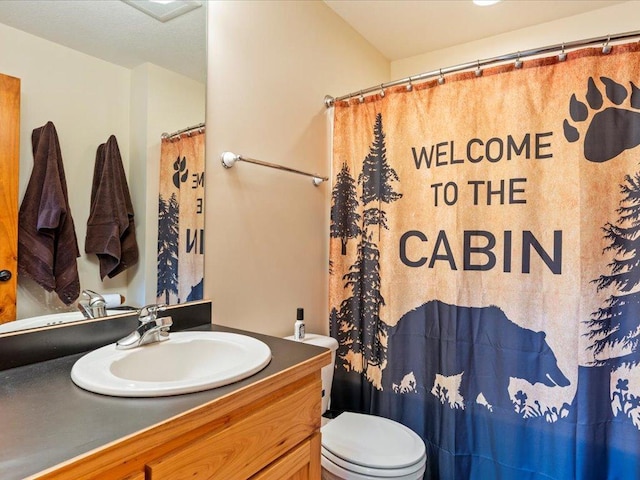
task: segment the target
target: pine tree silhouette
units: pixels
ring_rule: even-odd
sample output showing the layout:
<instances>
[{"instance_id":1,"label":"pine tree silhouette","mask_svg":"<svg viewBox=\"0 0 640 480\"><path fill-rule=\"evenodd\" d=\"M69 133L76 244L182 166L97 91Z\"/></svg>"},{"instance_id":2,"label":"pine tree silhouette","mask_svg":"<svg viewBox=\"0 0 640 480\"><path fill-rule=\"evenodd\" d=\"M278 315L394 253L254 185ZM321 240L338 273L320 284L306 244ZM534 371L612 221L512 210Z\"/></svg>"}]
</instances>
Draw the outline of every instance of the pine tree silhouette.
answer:
<instances>
[{"instance_id":1,"label":"pine tree silhouette","mask_svg":"<svg viewBox=\"0 0 640 480\"><path fill-rule=\"evenodd\" d=\"M592 313L591 319L587 323L590 329L587 335L594 342L590 347L596 356L611 347L623 347L627 353L619 357L595 360L594 364L600 366L608 365L613 368L621 366L634 366L640 364L640 352L638 348L640 340L640 292L634 290L640 282L640 172L633 176L625 175L625 183L620 185L621 192L624 196L617 211L619 217L616 224L608 223L603 227L604 237L610 242L603 252L610 251L615 252L615 259L609 264L610 274L601 276L593 281L597 286L598 291L611 287L616 291L606 301L605 306Z\"/></svg>"},{"instance_id":2,"label":"pine tree silhouette","mask_svg":"<svg viewBox=\"0 0 640 480\"><path fill-rule=\"evenodd\" d=\"M331 221L330 232L331 237L341 239L341 254L346 255L347 241L352 238L356 238L361 232L358 223L361 217L356 211L359 205L356 193L356 187L355 180L351 175L347 166L344 162L342 168L338 175L332 193Z\"/></svg>"},{"instance_id":3,"label":"pine tree silhouette","mask_svg":"<svg viewBox=\"0 0 640 480\"><path fill-rule=\"evenodd\" d=\"M159 199L158 247L158 277L156 299L165 294L165 303L170 303L170 293L178 294L178 246L179 224L179 205L175 193L171 195L168 203L160 194Z\"/></svg>"},{"instance_id":4,"label":"pine tree silhouette","mask_svg":"<svg viewBox=\"0 0 640 480\"><path fill-rule=\"evenodd\" d=\"M362 185L361 201L364 207L372 203L377 203L376 207L367 208L364 212L364 226L377 225L387 228L385 212L380 207L380 203L390 203L401 198L402 194L394 191L391 182L399 180L397 173L389 166L386 156L385 136L382 123L382 115L377 113L374 127L374 140L363 163L363 169L358 178L358 183Z\"/></svg>"},{"instance_id":5,"label":"pine tree silhouette","mask_svg":"<svg viewBox=\"0 0 640 480\"><path fill-rule=\"evenodd\" d=\"M343 276L346 288L351 288L351 295L342 302L339 310L333 319L335 326L334 331L339 344L337 355L338 363L343 365L345 369L349 368L347 360L349 353L362 354L362 370L366 371L368 366L383 366L386 361L386 339L388 335L388 326L381 318L379 309L386 304L381 294L380 261L380 252L373 238L371 227L377 225L387 229L386 212L379 207L383 203L390 203L402 198L402 194L394 191L391 182L399 180L397 173L389 166L386 156L385 136L382 123L382 115L378 112L373 129L374 140L363 163L363 169L358 178L358 184L362 186L361 201L365 209L361 218L362 222L361 235L356 262L351 266L348 273Z\"/></svg>"},{"instance_id":6,"label":"pine tree silhouette","mask_svg":"<svg viewBox=\"0 0 640 480\"><path fill-rule=\"evenodd\" d=\"M335 337L333 338L337 337L338 331L338 313L335 307L334 306L331 310L329 320L330 336Z\"/></svg>"},{"instance_id":7,"label":"pine tree silhouette","mask_svg":"<svg viewBox=\"0 0 640 480\"><path fill-rule=\"evenodd\" d=\"M381 282L380 273L380 253L377 246L372 240L372 233L364 233L359 246L356 262L349 268L349 272L344 275L345 287L351 287L352 296L344 300L341 305L339 318L344 319L357 319L357 322L352 322L355 328L347 329L343 327L345 343L351 343L351 351L363 354L364 370L370 365L375 366L381 365L386 357L386 348L387 324L380 319L380 308L385 304L384 299L380 293Z\"/></svg>"},{"instance_id":8,"label":"pine tree silhouette","mask_svg":"<svg viewBox=\"0 0 640 480\"><path fill-rule=\"evenodd\" d=\"M354 338L357 331L352 323L347 320L348 316L346 313L342 314L334 308L331 309L330 316L330 335L338 341L338 347L335 358L337 367L342 367L346 370L349 370L346 360L347 353L353 349ZM359 353L359 348L357 350Z\"/></svg>"}]
</instances>

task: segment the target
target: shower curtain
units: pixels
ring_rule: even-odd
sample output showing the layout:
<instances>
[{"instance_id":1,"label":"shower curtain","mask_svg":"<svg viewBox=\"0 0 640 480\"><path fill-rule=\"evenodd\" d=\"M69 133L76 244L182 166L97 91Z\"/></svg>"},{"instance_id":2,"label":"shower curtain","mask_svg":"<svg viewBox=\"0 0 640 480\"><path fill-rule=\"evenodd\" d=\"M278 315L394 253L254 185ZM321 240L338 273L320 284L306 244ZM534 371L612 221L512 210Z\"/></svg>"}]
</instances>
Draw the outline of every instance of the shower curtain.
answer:
<instances>
[{"instance_id":1,"label":"shower curtain","mask_svg":"<svg viewBox=\"0 0 640 480\"><path fill-rule=\"evenodd\" d=\"M163 138L161 145L157 266L158 264L157 300L162 303L181 303L187 301L203 299L204 265L204 173L205 157L204 153L205 139L204 129L196 131L182 134L174 138Z\"/></svg>"},{"instance_id":2,"label":"shower curtain","mask_svg":"<svg viewBox=\"0 0 640 480\"><path fill-rule=\"evenodd\" d=\"M330 327L339 344L331 408L371 413L391 418L410 427L424 439L428 454L427 479L640 479L640 67L640 45L614 46L609 55L596 48L571 52L565 62L554 57L461 74L407 88L401 86L372 97L341 102L335 106L330 244Z\"/></svg>"}]
</instances>

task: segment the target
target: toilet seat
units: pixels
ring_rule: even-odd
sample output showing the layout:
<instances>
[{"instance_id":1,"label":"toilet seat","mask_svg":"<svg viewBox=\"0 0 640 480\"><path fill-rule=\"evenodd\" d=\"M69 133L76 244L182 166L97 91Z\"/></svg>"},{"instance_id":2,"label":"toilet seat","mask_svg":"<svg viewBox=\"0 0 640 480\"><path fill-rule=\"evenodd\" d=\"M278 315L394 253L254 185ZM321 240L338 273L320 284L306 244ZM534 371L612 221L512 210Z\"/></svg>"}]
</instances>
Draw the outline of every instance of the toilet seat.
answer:
<instances>
[{"instance_id":1,"label":"toilet seat","mask_svg":"<svg viewBox=\"0 0 640 480\"><path fill-rule=\"evenodd\" d=\"M426 460L426 451L422 439L406 426L386 418L349 412L345 412L322 427L322 446L323 462L329 470L337 469L371 478L420 478L415 474L420 470L424 471ZM372 439L371 443L366 443L368 439Z\"/></svg>"},{"instance_id":2,"label":"toilet seat","mask_svg":"<svg viewBox=\"0 0 640 480\"><path fill-rule=\"evenodd\" d=\"M408 475L396 476L398 475L391 476L369 475L355 472L341 467L333 463L325 457L322 457L322 479L339 480L422 480L425 469L425 464L417 471Z\"/></svg>"},{"instance_id":3,"label":"toilet seat","mask_svg":"<svg viewBox=\"0 0 640 480\"><path fill-rule=\"evenodd\" d=\"M339 475L343 475L339 478L352 478L344 476L348 474L351 475L358 474L358 479L362 478L381 479L392 479L396 480L421 478L422 473L424 473L426 462L426 454L415 464L401 468L392 468L378 469L351 463L334 455L322 446L322 466L333 473ZM420 475L415 475L420 472Z\"/></svg>"}]
</instances>

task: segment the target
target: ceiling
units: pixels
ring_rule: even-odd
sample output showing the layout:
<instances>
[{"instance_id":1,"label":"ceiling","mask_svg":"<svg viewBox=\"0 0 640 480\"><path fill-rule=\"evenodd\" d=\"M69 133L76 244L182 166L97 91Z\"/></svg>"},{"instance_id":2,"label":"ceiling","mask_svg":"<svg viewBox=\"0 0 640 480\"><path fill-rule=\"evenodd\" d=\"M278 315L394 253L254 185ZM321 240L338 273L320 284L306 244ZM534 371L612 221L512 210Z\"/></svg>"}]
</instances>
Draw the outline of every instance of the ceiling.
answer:
<instances>
[{"instance_id":1,"label":"ceiling","mask_svg":"<svg viewBox=\"0 0 640 480\"><path fill-rule=\"evenodd\" d=\"M508 0L486 7L478 7L469 0L323 0L330 7L365 38L389 60L393 61L539 24L625 2L624 1L566 0Z\"/></svg>"},{"instance_id":2,"label":"ceiling","mask_svg":"<svg viewBox=\"0 0 640 480\"><path fill-rule=\"evenodd\" d=\"M0 23L7 25L121 66L133 68L147 61L205 83L206 75L206 9L201 7L163 23L118 0L0 0Z\"/></svg>"},{"instance_id":3,"label":"ceiling","mask_svg":"<svg viewBox=\"0 0 640 480\"><path fill-rule=\"evenodd\" d=\"M203 82L206 74L206 11L203 6L163 24L119 0L0 0L0 22L10 26L130 69L144 62L149 62ZM585 12L623 1L541 0L507 0L489 7L475 7L470 0L324 0L326 4L363 36L390 61L396 60Z\"/></svg>"}]
</instances>

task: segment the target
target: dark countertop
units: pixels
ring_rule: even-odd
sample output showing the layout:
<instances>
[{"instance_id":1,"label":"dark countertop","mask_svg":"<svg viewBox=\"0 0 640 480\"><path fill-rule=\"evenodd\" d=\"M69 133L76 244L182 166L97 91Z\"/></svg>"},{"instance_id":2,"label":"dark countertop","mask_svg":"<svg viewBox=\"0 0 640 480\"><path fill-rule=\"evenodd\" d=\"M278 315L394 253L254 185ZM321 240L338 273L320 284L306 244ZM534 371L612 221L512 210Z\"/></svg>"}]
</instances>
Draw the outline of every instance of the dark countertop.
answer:
<instances>
[{"instance_id":1,"label":"dark countertop","mask_svg":"<svg viewBox=\"0 0 640 480\"><path fill-rule=\"evenodd\" d=\"M21 479L164 421L303 362L325 352L324 348L254 333L206 324L189 330L196 331L227 331L249 335L266 343L271 349L273 358L267 367L253 376L230 385L202 392L159 398L126 398L106 396L89 392L77 387L69 377L73 364L84 354L76 354L42 362L0 371L0 477L4 480Z\"/></svg>"}]
</instances>

